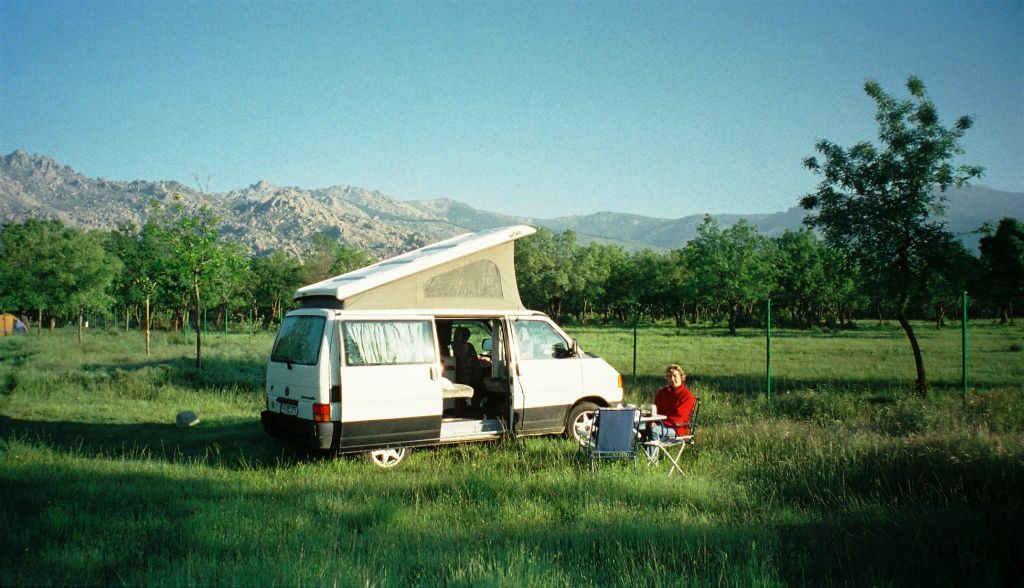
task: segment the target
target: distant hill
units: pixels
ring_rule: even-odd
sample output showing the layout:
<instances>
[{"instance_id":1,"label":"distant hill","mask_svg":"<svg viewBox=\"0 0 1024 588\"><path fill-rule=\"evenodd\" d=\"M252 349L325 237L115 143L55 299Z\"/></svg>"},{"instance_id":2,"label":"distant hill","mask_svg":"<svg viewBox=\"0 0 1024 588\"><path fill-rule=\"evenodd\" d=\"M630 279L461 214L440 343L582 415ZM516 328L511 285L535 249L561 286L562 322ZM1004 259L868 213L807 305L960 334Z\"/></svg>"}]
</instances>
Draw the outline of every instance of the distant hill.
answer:
<instances>
[{"instance_id":1,"label":"distant hill","mask_svg":"<svg viewBox=\"0 0 1024 588\"><path fill-rule=\"evenodd\" d=\"M19 150L0 159L0 220L20 222L32 217L58 219L72 226L110 230L126 223L143 224L154 201L166 203L177 199L192 210L206 203L224 219L224 232L255 253L265 254L278 249L300 255L309 245L312 236L323 231L351 246L362 248L381 258L462 233L511 224L527 224L546 227L557 232L572 228L583 243L594 241L620 245L632 252L643 249L665 250L679 248L695 236L704 214L671 219L607 212L552 218L523 217L481 210L448 198L402 202L380 192L352 186L337 186L313 190L276 186L262 180L246 188L225 193L205 194L178 182L137 180L129 182L90 178L45 156L31 155ZM1024 218L1024 194L973 187L949 192L947 216L950 230L959 235L970 248L977 248L977 229L985 222L995 223L1005 216ZM774 214L714 215L724 228L744 218L770 237L802 226L803 211L796 207Z\"/></svg>"}]
</instances>

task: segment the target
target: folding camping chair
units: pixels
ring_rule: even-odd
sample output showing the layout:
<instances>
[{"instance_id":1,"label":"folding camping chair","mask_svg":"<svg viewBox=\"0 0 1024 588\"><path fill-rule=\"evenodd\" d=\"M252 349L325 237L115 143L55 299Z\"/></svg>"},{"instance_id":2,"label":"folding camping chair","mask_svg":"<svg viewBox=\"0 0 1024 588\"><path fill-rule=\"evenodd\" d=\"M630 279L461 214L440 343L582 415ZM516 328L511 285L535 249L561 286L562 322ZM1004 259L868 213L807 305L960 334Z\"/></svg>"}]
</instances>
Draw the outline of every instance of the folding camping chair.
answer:
<instances>
[{"instance_id":1,"label":"folding camping chair","mask_svg":"<svg viewBox=\"0 0 1024 588\"><path fill-rule=\"evenodd\" d=\"M685 475L679 464L682 455L687 446L695 444L695 436L697 424L697 418L700 400L697 396L691 413L689 422L684 424L690 429L688 435L654 441L649 441L642 443L646 447L655 448L655 457L645 451L645 455L652 464L657 463L657 454L664 454L670 464L668 476L678 471L681 475Z\"/></svg>"},{"instance_id":2,"label":"folding camping chair","mask_svg":"<svg viewBox=\"0 0 1024 588\"><path fill-rule=\"evenodd\" d=\"M638 452L637 433L640 420L640 408L599 408L595 410L591 433L588 440L587 448L592 470L597 459L632 459L635 470Z\"/></svg>"}]
</instances>

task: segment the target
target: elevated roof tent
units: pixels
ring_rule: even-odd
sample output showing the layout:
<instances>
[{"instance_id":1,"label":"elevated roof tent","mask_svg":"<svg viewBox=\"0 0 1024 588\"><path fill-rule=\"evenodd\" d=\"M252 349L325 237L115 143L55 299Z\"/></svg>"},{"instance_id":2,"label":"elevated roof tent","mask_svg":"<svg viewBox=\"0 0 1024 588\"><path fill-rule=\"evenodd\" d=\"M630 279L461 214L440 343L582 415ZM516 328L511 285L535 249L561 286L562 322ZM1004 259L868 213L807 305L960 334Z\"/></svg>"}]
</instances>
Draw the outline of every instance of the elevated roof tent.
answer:
<instances>
[{"instance_id":1,"label":"elevated roof tent","mask_svg":"<svg viewBox=\"0 0 1024 588\"><path fill-rule=\"evenodd\" d=\"M303 306L332 307L351 310L392 309L473 309L518 310L524 309L518 293L514 263L514 240L536 233L535 229L525 224L460 235L297 290L294 299L302 302Z\"/></svg>"}]
</instances>

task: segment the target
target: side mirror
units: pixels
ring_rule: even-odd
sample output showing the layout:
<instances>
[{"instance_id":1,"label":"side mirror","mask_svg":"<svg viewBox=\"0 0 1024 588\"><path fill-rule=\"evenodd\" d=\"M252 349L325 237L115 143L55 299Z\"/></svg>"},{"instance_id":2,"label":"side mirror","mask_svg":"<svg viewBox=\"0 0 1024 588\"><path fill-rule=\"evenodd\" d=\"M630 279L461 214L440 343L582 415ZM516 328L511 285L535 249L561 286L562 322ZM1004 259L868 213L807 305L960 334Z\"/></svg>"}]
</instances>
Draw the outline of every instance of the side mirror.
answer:
<instances>
[{"instance_id":1,"label":"side mirror","mask_svg":"<svg viewBox=\"0 0 1024 588\"><path fill-rule=\"evenodd\" d=\"M484 338L481 343L481 347L483 351L490 352L493 350L493 343L491 338Z\"/></svg>"},{"instance_id":2,"label":"side mirror","mask_svg":"<svg viewBox=\"0 0 1024 588\"><path fill-rule=\"evenodd\" d=\"M578 356L578 346L575 340L572 340L568 349L563 348L561 344L556 345L554 348L554 357L559 359L563 358L574 357Z\"/></svg>"}]
</instances>

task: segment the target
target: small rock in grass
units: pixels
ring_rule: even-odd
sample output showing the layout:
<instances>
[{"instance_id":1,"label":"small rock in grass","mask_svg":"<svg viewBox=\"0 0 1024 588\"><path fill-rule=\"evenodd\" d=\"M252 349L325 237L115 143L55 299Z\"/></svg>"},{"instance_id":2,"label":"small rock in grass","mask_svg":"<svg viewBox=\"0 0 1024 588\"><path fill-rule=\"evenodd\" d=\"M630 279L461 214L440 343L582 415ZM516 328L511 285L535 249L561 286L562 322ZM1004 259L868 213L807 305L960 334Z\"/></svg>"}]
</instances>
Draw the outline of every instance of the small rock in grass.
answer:
<instances>
[{"instance_id":1,"label":"small rock in grass","mask_svg":"<svg viewBox=\"0 0 1024 588\"><path fill-rule=\"evenodd\" d=\"M176 426L181 427L190 427L198 424L200 420L195 412L189 411L184 411L177 414L176 421Z\"/></svg>"}]
</instances>

